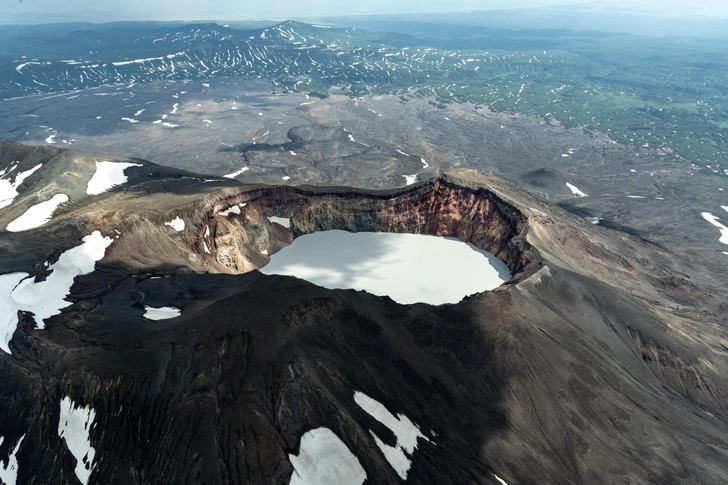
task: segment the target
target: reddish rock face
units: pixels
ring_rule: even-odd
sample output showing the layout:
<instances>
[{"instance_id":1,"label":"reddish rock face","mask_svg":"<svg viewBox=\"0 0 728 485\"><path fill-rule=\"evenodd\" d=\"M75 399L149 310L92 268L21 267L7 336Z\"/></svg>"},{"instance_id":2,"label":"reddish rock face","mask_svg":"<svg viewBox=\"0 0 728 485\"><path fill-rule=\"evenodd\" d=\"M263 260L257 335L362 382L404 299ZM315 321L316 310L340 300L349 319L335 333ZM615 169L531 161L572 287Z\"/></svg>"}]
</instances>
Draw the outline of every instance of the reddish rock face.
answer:
<instances>
[{"instance_id":1,"label":"reddish rock face","mask_svg":"<svg viewBox=\"0 0 728 485\"><path fill-rule=\"evenodd\" d=\"M218 211L242 202L246 203L239 214L212 216L216 221L213 235L217 261L236 273L246 272L262 266L268 259L267 254L272 254L291 243L293 237L320 231L338 229L354 232L387 232L425 234L456 238L492 253L505 262L514 276L522 272L528 263L540 259L537 253L519 236L525 227L526 218L520 211L491 192L451 184L441 178L407 190L378 193L355 190L339 190L292 187L279 187L247 191L220 204ZM276 224L269 224L267 216L291 217L290 231Z\"/></svg>"}]
</instances>

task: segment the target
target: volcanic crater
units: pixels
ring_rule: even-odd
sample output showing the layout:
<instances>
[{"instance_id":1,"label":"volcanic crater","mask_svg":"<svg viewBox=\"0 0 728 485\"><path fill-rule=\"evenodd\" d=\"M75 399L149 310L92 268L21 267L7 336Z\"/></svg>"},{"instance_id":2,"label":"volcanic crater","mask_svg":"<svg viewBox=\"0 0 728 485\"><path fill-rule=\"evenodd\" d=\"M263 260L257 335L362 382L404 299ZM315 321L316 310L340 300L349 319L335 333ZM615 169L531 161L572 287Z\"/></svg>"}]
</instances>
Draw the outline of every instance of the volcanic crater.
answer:
<instances>
[{"instance_id":1,"label":"volcanic crater","mask_svg":"<svg viewBox=\"0 0 728 485\"><path fill-rule=\"evenodd\" d=\"M89 483L290 484L307 437L327 435L355 458L369 483L398 483L403 475L381 450L398 447L398 436L369 410L381 408L416 425L420 436L406 454L408 483L441 483L725 484L728 425L725 289L690 277L693 270L665 249L624 233L597 226L519 188L499 176L462 168L429 181L394 190L248 185L232 180L186 172L131 158L124 174L129 180L93 197L84 191L101 156L0 143L0 162L22 173L44 164L17 187L18 197L0 212L0 228L36 203L62 192L70 195L45 224L20 233L0 231L0 276L27 273L26 287L36 288L88 234L108 246L90 273L80 270L64 300L69 304L40 325L32 311L18 311L5 352L0 352L0 459L17 459L17 484L78 483L80 466ZM255 272L296 237L330 229L452 236L492 253L507 265L513 278L498 288L446 305L403 304L359 291L326 289L298 279ZM71 449L62 434L70 412L79 416L81 438ZM1 297L15 299L14 287Z\"/></svg>"}]
</instances>

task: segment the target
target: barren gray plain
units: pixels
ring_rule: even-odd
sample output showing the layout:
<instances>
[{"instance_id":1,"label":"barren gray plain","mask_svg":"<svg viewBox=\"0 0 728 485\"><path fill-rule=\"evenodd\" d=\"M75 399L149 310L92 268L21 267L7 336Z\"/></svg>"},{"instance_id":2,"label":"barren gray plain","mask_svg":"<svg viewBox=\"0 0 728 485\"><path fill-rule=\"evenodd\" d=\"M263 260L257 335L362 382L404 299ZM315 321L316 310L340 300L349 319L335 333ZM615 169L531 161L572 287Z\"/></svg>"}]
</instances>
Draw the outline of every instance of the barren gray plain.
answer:
<instances>
[{"instance_id":1,"label":"barren gray plain","mask_svg":"<svg viewBox=\"0 0 728 485\"><path fill-rule=\"evenodd\" d=\"M621 145L600 134L588 134L534 117L493 112L470 104L452 104L439 108L425 98L406 99L389 95L353 98L344 86L331 89L327 100L296 93L283 94L265 79L224 77L206 81L161 81L142 84L109 86L52 95L32 96L0 102L0 136L24 143L71 148L87 152L138 157L164 165L215 175L235 174L243 183L333 185L373 188L391 188L428 179L453 168L468 167L499 173L522 187L581 216L601 218L600 225L629 232L666 249L697 269L691 278L718 285L728 270L728 246L719 242L720 232L700 215L706 211L728 220L720 207L728 203L728 195L689 161L670 162L662 150ZM576 187L588 197L576 197L566 183Z\"/></svg>"}]
</instances>

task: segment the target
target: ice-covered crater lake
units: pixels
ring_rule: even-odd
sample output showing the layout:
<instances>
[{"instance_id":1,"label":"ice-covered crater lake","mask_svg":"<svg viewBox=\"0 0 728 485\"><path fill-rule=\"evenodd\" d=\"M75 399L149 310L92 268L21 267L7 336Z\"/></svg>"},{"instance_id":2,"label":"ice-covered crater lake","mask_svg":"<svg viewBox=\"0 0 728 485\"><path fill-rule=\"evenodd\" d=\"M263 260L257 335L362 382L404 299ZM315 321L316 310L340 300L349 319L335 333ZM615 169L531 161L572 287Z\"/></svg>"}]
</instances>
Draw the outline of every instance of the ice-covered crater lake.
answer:
<instances>
[{"instance_id":1,"label":"ice-covered crater lake","mask_svg":"<svg viewBox=\"0 0 728 485\"><path fill-rule=\"evenodd\" d=\"M295 276L330 289L349 289L364 290L380 296L388 296L399 303L408 304L420 302L432 304L457 303L465 296L494 289L511 278L508 267L492 254L454 238L445 238L428 235L366 232L354 233L338 230L330 230L313 233L296 238L293 243L272 256L270 263L261 269L263 273Z\"/></svg>"}]
</instances>

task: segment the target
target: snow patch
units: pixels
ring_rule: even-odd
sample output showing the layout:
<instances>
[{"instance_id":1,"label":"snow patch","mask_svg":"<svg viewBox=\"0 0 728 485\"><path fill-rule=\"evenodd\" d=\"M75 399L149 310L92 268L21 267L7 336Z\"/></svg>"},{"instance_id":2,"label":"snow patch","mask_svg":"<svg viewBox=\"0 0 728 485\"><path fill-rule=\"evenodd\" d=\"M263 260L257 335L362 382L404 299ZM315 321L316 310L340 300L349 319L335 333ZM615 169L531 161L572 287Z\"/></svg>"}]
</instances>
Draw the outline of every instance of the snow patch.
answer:
<instances>
[{"instance_id":1,"label":"snow patch","mask_svg":"<svg viewBox=\"0 0 728 485\"><path fill-rule=\"evenodd\" d=\"M418 427L411 422L407 417L401 414L396 417L389 412L384 405L363 393L358 391L354 393L354 401L365 411L392 431L397 439L396 445L392 447L382 442L374 432L370 431L377 445L383 453L385 457L402 479L406 480L408 472L411 466L411 461L405 453L411 456L417 447L417 440L421 438L427 441L431 441L422 434Z\"/></svg>"},{"instance_id":2,"label":"snow patch","mask_svg":"<svg viewBox=\"0 0 728 485\"><path fill-rule=\"evenodd\" d=\"M223 216L228 216L231 214L238 214L238 216L241 212L240 206L235 205L237 206L232 206L229 208L223 211L219 211L219 214Z\"/></svg>"},{"instance_id":3,"label":"snow patch","mask_svg":"<svg viewBox=\"0 0 728 485\"><path fill-rule=\"evenodd\" d=\"M179 232L183 231L185 228L185 221L178 216L176 218L171 221L167 222L165 222L165 225L172 227L174 229Z\"/></svg>"},{"instance_id":4,"label":"snow patch","mask_svg":"<svg viewBox=\"0 0 728 485\"><path fill-rule=\"evenodd\" d=\"M164 60L165 56L161 57L155 57L122 61L116 62L112 62L112 66L121 66L133 64L142 64L151 61L160 60ZM175 57L180 56L184 54L184 52L177 52L179 53L171 54L167 55L166 58L171 59Z\"/></svg>"},{"instance_id":5,"label":"snow patch","mask_svg":"<svg viewBox=\"0 0 728 485\"><path fill-rule=\"evenodd\" d=\"M494 474L495 479L502 485L509 485L505 481L496 475Z\"/></svg>"},{"instance_id":6,"label":"snow patch","mask_svg":"<svg viewBox=\"0 0 728 485\"><path fill-rule=\"evenodd\" d=\"M121 120L130 122L131 123L137 123L140 121L138 120L126 117L122 117Z\"/></svg>"},{"instance_id":7,"label":"snow patch","mask_svg":"<svg viewBox=\"0 0 728 485\"><path fill-rule=\"evenodd\" d=\"M10 232L20 232L41 226L50 221L52 214L59 205L68 201L69 197L64 194L56 194L50 200L36 204L28 209L20 216L12 221L7 225L6 230Z\"/></svg>"},{"instance_id":8,"label":"snow patch","mask_svg":"<svg viewBox=\"0 0 728 485\"><path fill-rule=\"evenodd\" d=\"M23 435L9 455L7 465L0 465L0 479L7 485L16 485L18 469L17 454L25 435ZM4 442L4 438L0 435L0 445Z\"/></svg>"},{"instance_id":9,"label":"snow patch","mask_svg":"<svg viewBox=\"0 0 728 485\"><path fill-rule=\"evenodd\" d=\"M287 181L288 181L292 178L289 176L284 176L283 175L282 180Z\"/></svg>"},{"instance_id":10,"label":"snow patch","mask_svg":"<svg viewBox=\"0 0 728 485\"><path fill-rule=\"evenodd\" d=\"M271 216L267 218L271 223L276 223L284 227L289 228L290 228L290 218L285 218L273 216Z\"/></svg>"},{"instance_id":11,"label":"snow patch","mask_svg":"<svg viewBox=\"0 0 728 485\"><path fill-rule=\"evenodd\" d=\"M65 440L67 447L76 459L75 474L82 484L86 485L93 469L95 454L95 449L91 446L90 435L91 428L95 419L95 411L89 407L81 407L75 404L69 397L65 397L60 404L60 417L58 431L58 435Z\"/></svg>"},{"instance_id":12,"label":"snow patch","mask_svg":"<svg viewBox=\"0 0 728 485\"><path fill-rule=\"evenodd\" d=\"M58 313L70 304L64 299L68 294L76 276L88 274L94 270L95 263L103 258L107 247L113 242L112 238L102 236L97 230L82 239L83 243L62 253L57 262L48 267L49 273L45 280L37 283L26 273L13 273L0 275L0 308L4 309L0 314L0 349L10 354L9 343L16 329L18 321L17 314L19 310L33 312L38 329L45 329L44 320Z\"/></svg>"},{"instance_id":13,"label":"snow patch","mask_svg":"<svg viewBox=\"0 0 728 485\"><path fill-rule=\"evenodd\" d=\"M405 183L407 186L415 183L416 181L417 183L417 174L412 174L414 175L403 175L401 176L405 178Z\"/></svg>"},{"instance_id":14,"label":"snow patch","mask_svg":"<svg viewBox=\"0 0 728 485\"><path fill-rule=\"evenodd\" d=\"M366 480L367 476L358 459L336 435L330 429L322 427L308 431L301 437L299 455L289 455L289 459L294 468L289 485L314 485L335 484L360 485Z\"/></svg>"},{"instance_id":15,"label":"snow patch","mask_svg":"<svg viewBox=\"0 0 728 485\"><path fill-rule=\"evenodd\" d=\"M572 192L575 195L579 197L587 197L587 195L575 186L567 182L566 185Z\"/></svg>"},{"instance_id":16,"label":"snow patch","mask_svg":"<svg viewBox=\"0 0 728 485\"><path fill-rule=\"evenodd\" d=\"M16 164L8 169L5 169L0 174L0 208L6 207L12 204L14 200L19 194L17 189L22 183L42 166L42 163L35 166L28 170L17 174L13 182L6 178L17 166L17 161Z\"/></svg>"},{"instance_id":17,"label":"snow patch","mask_svg":"<svg viewBox=\"0 0 728 485\"><path fill-rule=\"evenodd\" d=\"M248 170L249 170L249 167L244 167L239 170L235 172L225 175L222 177L229 178L234 178Z\"/></svg>"},{"instance_id":18,"label":"snow patch","mask_svg":"<svg viewBox=\"0 0 728 485\"><path fill-rule=\"evenodd\" d=\"M588 216L584 218L589 222L595 225L599 225L602 220L601 218L597 217Z\"/></svg>"},{"instance_id":19,"label":"snow patch","mask_svg":"<svg viewBox=\"0 0 728 485\"><path fill-rule=\"evenodd\" d=\"M719 242L728 245L728 227L719 222L720 218L715 216L712 213L706 212L701 213L702 217L713 225L720 229L721 237L719 238Z\"/></svg>"},{"instance_id":20,"label":"snow patch","mask_svg":"<svg viewBox=\"0 0 728 485\"><path fill-rule=\"evenodd\" d=\"M92 178L89 180L86 191L86 195L96 195L102 193L115 186L126 183L128 179L124 173L127 168L138 166L142 166L141 164L120 162L96 161L96 170Z\"/></svg>"},{"instance_id":21,"label":"snow patch","mask_svg":"<svg viewBox=\"0 0 728 485\"><path fill-rule=\"evenodd\" d=\"M144 317L151 320L160 320L173 318L177 317L181 315L181 310L175 307L170 306L158 307L152 307L145 304L145 310Z\"/></svg>"}]
</instances>

